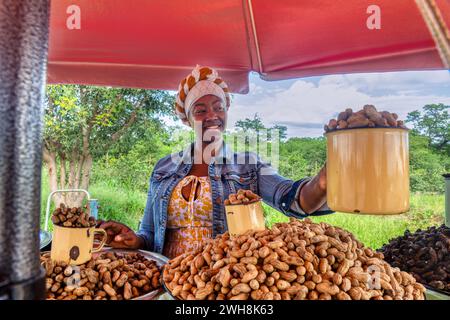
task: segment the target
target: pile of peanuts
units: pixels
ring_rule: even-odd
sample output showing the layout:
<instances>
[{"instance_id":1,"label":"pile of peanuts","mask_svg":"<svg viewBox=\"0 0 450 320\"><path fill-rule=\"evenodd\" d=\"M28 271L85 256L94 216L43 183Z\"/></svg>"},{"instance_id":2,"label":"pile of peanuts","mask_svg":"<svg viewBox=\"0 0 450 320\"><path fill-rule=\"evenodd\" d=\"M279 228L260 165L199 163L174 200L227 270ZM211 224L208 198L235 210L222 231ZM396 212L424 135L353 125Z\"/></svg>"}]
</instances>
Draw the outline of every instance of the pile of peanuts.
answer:
<instances>
[{"instance_id":1,"label":"pile of peanuts","mask_svg":"<svg viewBox=\"0 0 450 320\"><path fill-rule=\"evenodd\" d=\"M88 227L93 227L96 225L96 221L94 217L90 217L88 213L84 212L82 208L78 207L74 207L70 208L61 203L60 207L53 211L51 219L54 225L57 225L63 227L79 228Z\"/></svg>"},{"instance_id":2,"label":"pile of peanuts","mask_svg":"<svg viewBox=\"0 0 450 320\"><path fill-rule=\"evenodd\" d=\"M419 282L450 293L450 229L443 224L439 227L433 226L425 230L418 230L412 234L408 229L403 236L393 239L387 244L383 246L380 250L385 256L387 261L392 265L406 271L410 272L416 279Z\"/></svg>"},{"instance_id":3,"label":"pile of peanuts","mask_svg":"<svg viewBox=\"0 0 450 320\"><path fill-rule=\"evenodd\" d=\"M377 127L381 127L406 128L403 121L398 119L398 115L387 111L378 112L374 105L365 105L362 110L355 112L350 108L347 109L339 114L337 119L331 119L328 124L324 126L325 132L335 131L336 130L350 128L362 128L366 127L370 128Z\"/></svg>"},{"instance_id":4,"label":"pile of peanuts","mask_svg":"<svg viewBox=\"0 0 450 320\"><path fill-rule=\"evenodd\" d=\"M228 232L205 243L199 251L185 253L171 260L165 267L163 273L163 281L174 297L184 300L341 300L423 300L425 288L409 274L391 266L383 260L383 255L366 248L347 231L324 223L317 224L308 219L302 221L291 219L290 223L278 223L269 230L248 232L235 238L230 238Z\"/></svg>"},{"instance_id":5,"label":"pile of peanuts","mask_svg":"<svg viewBox=\"0 0 450 320\"><path fill-rule=\"evenodd\" d=\"M120 254L111 252L101 254L98 258L92 259L88 262L79 266L71 266L64 262L55 262L50 259L50 253L41 254L41 265L46 269L46 281L47 299L54 300L126 300L133 299L160 288L160 270L155 261L147 259L139 253L134 253Z\"/></svg>"},{"instance_id":6,"label":"pile of peanuts","mask_svg":"<svg viewBox=\"0 0 450 320\"><path fill-rule=\"evenodd\" d=\"M226 205L247 204L259 201L261 198L250 190L239 189L236 194L230 194L228 198L224 202L225 206Z\"/></svg>"}]
</instances>

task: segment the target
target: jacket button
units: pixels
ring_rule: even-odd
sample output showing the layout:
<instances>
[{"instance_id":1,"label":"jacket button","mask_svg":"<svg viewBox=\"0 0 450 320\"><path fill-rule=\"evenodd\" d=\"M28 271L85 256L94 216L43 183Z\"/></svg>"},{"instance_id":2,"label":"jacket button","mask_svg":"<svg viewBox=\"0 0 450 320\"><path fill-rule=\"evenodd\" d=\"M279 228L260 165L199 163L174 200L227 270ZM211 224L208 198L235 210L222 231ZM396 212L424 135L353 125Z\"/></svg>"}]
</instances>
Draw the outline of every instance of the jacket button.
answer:
<instances>
[{"instance_id":1,"label":"jacket button","mask_svg":"<svg viewBox=\"0 0 450 320\"><path fill-rule=\"evenodd\" d=\"M222 201L221 197L217 197L215 201L216 201L216 204L221 204Z\"/></svg>"}]
</instances>

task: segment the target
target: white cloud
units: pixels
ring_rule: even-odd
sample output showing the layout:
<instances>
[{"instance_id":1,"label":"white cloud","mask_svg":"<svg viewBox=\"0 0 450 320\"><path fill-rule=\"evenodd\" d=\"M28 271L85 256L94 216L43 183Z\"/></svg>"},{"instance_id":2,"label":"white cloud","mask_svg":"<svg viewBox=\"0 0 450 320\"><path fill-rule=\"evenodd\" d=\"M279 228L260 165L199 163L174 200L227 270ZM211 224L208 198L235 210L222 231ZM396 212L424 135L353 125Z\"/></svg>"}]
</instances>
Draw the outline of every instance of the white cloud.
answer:
<instances>
[{"instance_id":1,"label":"white cloud","mask_svg":"<svg viewBox=\"0 0 450 320\"><path fill-rule=\"evenodd\" d=\"M288 125L288 136L321 136L323 131L322 127L330 119L346 108L360 109L365 104L373 104L379 109L398 113L399 117L404 119L408 112L421 109L425 104L434 103L441 103L450 104L450 85L450 75L448 71L422 71L420 72L405 72L364 74L334 75L321 77L317 83L311 80L299 80L292 82L289 87L282 87L273 82L261 86L252 82L251 87L258 91L258 93L247 97L236 95L229 113L229 124L233 125L237 120L253 116L256 112L260 115L266 125L283 124Z\"/></svg>"},{"instance_id":2,"label":"white cloud","mask_svg":"<svg viewBox=\"0 0 450 320\"><path fill-rule=\"evenodd\" d=\"M347 85L351 85L361 90L370 92L379 90L381 91L404 90L412 91L425 90L431 86L436 85L442 85L450 88L450 73L444 69L439 71L414 71L396 72L374 73L353 74L341 75L333 75L321 77L320 84L334 83L345 86Z\"/></svg>"}]
</instances>

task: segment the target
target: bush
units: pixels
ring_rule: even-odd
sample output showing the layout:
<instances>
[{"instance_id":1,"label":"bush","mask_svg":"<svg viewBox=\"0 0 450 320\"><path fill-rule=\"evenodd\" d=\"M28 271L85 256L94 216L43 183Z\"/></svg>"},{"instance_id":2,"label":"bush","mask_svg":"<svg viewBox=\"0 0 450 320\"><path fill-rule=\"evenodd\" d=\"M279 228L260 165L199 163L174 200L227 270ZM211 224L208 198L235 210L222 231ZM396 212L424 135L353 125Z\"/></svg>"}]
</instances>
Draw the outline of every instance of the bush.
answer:
<instances>
[{"instance_id":1,"label":"bush","mask_svg":"<svg viewBox=\"0 0 450 320\"><path fill-rule=\"evenodd\" d=\"M410 136L410 182L411 190L415 192L444 192L444 180L442 176L446 171L446 159L448 162L448 156L447 158L440 154L435 152L430 148L428 146L428 140L426 137L417 135L412 133Z\"/></svg>"}]
</instances>

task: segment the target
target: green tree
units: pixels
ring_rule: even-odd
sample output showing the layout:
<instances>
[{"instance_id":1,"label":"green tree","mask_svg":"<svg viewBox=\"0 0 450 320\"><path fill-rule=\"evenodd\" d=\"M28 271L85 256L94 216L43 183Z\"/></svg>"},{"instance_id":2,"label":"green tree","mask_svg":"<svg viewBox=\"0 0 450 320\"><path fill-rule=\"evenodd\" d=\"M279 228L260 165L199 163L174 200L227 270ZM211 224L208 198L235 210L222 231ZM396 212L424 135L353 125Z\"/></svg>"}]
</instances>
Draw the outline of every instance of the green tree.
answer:
<instances>
[{"instance_id":1,"label":"green tree","mask_svg":"<svg viewBox=\"0 0 450 320\"><path fill-rule=\"evenodd\" d=\"M324 137L316 138L295 137L288 140L280 145L280 173L288 178L296 180L307 176L311 177L317 174L325 163L326 159L326 141Z\"/></svg>"},{"instance_id":2,"label":"green tree","mask_svg":"<svg viewBox=\"0 0 450 320\"><path fill-rule=\"evenodd\" d=\"M286 141L287 137L287 126L280 125L276 125L272 127L272 130L277 130L280 141Z\"/></svg>"},{"instance_id":3,"label":"green tree","mask_svg":"<svg viewBox=\"0 0 450 320\"><path fill-rule=\"evenodd\" d=\"M45 113L43 159L48 169L50 191L61 189L74 189L79 188L88 189L94 160L104 155L118 142L125 145L130 149L133 143L139 139L143 123L150 121L158 121L156 116L167 115L172 109L173 97L166 92L137 89L99 87L75 85L53 85L47 87ZM65 197L55 197L57 203L63 201L71 206L79 206L83 195L72 194Z\"/></svg>"},{"instance_id":4,"label":"green tree","mask_svg":"<svg viewBox=\"0 0 450 320\"><path fill-rule=\"evenodd\" d=\"M261 147L263 147L261 151L271 153L272 146L275 142L278 144L287 140L287 127L282 125L276 125L272 127L266 127L259 115L257 113L253 115L253 119L249 118L245 118L244 120L238 120L235 125L237 129L237 136L245 135L244 146L238 145L237 150L244 151L244 150L253 151L259 153ZM274 141L274 137L277 137L278 141ZM232 138L233 134L228 137Z\"/></svg>"},{"instance_id":5,"label":"green tree","mask_svg":"<svg viewBox=\"0 0 450 320\"><path fill-rule=\"evenodd\" d=\"M185 145L178 144L175 140L177 136L173 128L168 128L164 125L158 122L150 122L144 125L137 141L133 142L127 150L116 150L123 147L123 143L117 144L104 156L96 162L96 167L92 175L92 181L97 184L106 184L110 187L129 190L138 190L142 192L147 192L149 185L149 178L154 166L158 160L174 152L180 151Z\"/></svg>"},{"instance_id":6,"label":"green tree","mask_svg":"<svg viewBox=\"0 0 450 320\"><path fill-rule=\"evenodd\" d=\"M446 166L448 166L449 157L434 151L434 149L429 147L429 138L426 136L420 135L413 130L410 135L410 186L412 191L427 192L444 192L444 181L441 175L446 172Z\"/></svg>"},{"instance_id":7,"label":"green tree","mask_svg":"<svg viewBox=\"0 0 450 320\"><path fill-rule=\"evenodd\" d=\"M246 120L238 120L235 125L237 129L238 128L244 131L244 132L253 131L258 131L266 128L258 114L254 114L254 115L253 119L247 118L244 119Z\"/></svg>"},{"instance_id":8,"label":"green tree","mask_svg":"<svg viewBox=\"0 0 450 320\"><path fill-rule=\"evenodd\" d=\"M450 107L441 103L439 104L429 104L424 106L422 112L416 110L412 112L408 113L406 122L411 123L414 127L414 132L424 135L428 138L428 144L440 152L450 154L450 148L449 144L450 138L450 116L448 111Z\"/></svg>"}]
</instances>

